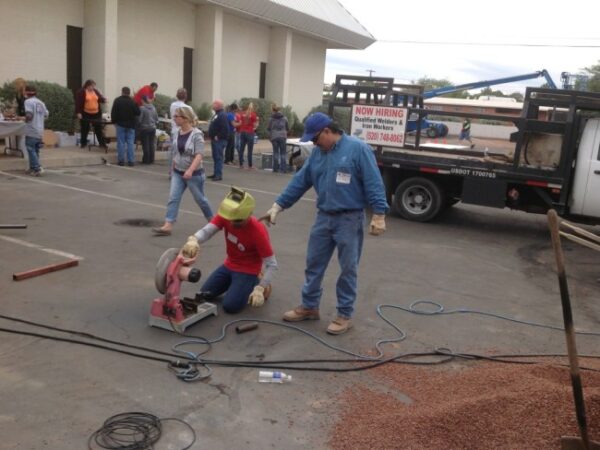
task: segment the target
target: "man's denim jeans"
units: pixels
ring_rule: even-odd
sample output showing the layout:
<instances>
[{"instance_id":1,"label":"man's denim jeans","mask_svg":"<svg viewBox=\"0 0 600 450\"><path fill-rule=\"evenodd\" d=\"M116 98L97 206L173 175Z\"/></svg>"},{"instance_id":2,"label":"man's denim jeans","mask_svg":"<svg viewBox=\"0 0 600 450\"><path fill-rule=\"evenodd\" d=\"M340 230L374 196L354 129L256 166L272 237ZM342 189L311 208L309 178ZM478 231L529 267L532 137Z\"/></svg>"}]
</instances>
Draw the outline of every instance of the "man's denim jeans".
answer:
<instances>
[{"instance_id":1,"label":"man's denim jeans","mask_svg":"<svg viewBox=\"0 0 600 450\"><path fill-rule=\"evenodd\" d=\"M327 214L319 211L315 222L311 230L308 244L306 261L305 280L302 290L302 305L307 309L318 309L322 294L321 284L332 255L336 247L338 251L338 260L341 271L336 284L337 305L338 317L349 318L353 315L357 291L357 280L358 266L362 250L363 238L363 231L365 216L363 210L335 214Z\"/></svg>"},{"instance_id":2,"label":"man's denim jeans","mask_svg":"<svg viewBox=\"0 0 600 450\"><path fill-rule=\"evenodd\" d=\"M135 144L135 129L131 128L127 128L116 125L117 137L117 147L118 163L125 163L125 147L127 147L127 161L131 163L135 162L134 148Z\"/></svg>"}]
</instances>

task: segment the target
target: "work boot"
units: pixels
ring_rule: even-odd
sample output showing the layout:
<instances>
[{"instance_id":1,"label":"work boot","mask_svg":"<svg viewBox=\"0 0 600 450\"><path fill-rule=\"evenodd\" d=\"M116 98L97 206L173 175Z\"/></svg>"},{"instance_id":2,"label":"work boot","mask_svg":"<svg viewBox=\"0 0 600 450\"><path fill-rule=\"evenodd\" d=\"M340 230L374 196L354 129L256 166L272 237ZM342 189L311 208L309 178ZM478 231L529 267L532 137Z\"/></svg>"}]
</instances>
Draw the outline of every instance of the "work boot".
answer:
<instances>
[{"instance_id":1,"label":"work boot","mask_svg":"<svg viewBox=\"0 0 600 450\"><path fill-rule=\"evenodd\" d=\"M327 333L334 335L342 334L349 330L352 326L350 319L341 317L338 317L331 322L327 328Z\"/></svg>"},{"instance_id":2,"label":"work boot","mask_svg":"<svg viewBox=\"0 0 600 450\"><path fill-rule=\"evenodd\" d=\"M301 305L291 310L286 312L283 316L283 321L294 322L306 320L319 320L319 309L306 309Z\"/></svg>"}]
</instances>

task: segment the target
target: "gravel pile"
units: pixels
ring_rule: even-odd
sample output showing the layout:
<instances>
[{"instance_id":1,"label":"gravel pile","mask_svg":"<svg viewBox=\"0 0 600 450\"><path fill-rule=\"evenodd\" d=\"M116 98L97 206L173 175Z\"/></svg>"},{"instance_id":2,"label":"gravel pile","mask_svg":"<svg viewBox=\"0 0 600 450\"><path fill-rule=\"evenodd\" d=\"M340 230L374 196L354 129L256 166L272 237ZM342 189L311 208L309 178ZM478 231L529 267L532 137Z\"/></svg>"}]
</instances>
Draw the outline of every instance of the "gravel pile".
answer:
<instances>
[{"instance_id":1,"label":"gravel pile","mask_svg":"<svg viewBox=\"0 0 600 450\"><path fill-rule=\"evenodd\" d=\"M356 385L345 390L336 404L341 414L334 427L329 444L333 450L366 449L381 450L385 449L472 450L501 449L560 449L560 437L564 435L578 436L568 368L546 365L532 365L485 363L473 363L466 365L435 367L423 367L389 364L371 371L373 385ZM592 439L600 441L600 372L583 371L582 376L589 428ZM600 369L599 362L587 360L584 365Z\"/></svg>"}]
</instances>

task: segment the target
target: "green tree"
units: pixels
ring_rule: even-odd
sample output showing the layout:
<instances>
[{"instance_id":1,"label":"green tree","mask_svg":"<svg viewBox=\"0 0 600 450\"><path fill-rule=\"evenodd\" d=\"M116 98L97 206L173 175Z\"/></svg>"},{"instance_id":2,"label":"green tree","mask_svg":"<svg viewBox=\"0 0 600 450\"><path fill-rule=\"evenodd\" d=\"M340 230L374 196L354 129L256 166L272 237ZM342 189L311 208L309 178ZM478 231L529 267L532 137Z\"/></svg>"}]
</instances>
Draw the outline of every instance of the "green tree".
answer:
<instances>
[{"instance_id":1,"label":"green tree","mask_svg":"<svg viewBox=\"0 0 600 450\"><path fill-rule=\"evenodd\" d=\"M589 79L587 85L589 91L594 92L600 92L600 60L599 63L591 66L592 67L587 67L583 70L589 75Z\"/></svg>"},{"instance_id":2,"label":"green tree","mask_svg":"<svg viewBox=\"0 0 600 450\"><path fill-rule=\"evenodd\" d=\"M519 92L514 92L508 95L508 97L510 97L515 98L517 102L523 102L524 98L523 94L522 94Z\"/></svg>"}]
</instances>

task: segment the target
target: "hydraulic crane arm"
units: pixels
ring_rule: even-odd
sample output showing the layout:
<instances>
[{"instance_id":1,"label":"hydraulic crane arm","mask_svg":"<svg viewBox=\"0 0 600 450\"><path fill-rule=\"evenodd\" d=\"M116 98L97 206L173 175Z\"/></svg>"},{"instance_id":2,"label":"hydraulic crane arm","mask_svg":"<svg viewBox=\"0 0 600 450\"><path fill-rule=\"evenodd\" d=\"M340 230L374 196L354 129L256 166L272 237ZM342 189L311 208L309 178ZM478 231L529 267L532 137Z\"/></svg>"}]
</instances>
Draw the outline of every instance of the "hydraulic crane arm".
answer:
<instances>
[{"instance_id":1,"label":"hydraulic crane arm","mask_svg":"<svg viewBox=\"0 0 600 450\"><path fill-rule=\"evenodd\" d=\"M468 83L460 85L450 86L446 86L423 92L423 98L430 98L458 91L478 88L507 83L511 82L520 81L537 78L543 76L551 89L556 89L557 87L547 70L543 69L543 70L527 74L520 75L476 82Z\"/></svg>"}]
</instances>

